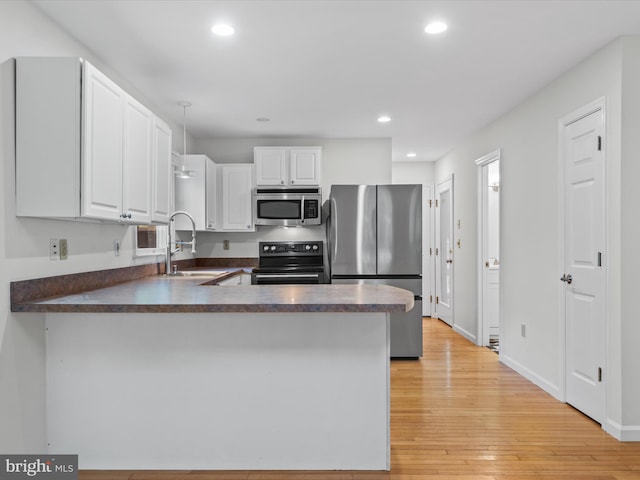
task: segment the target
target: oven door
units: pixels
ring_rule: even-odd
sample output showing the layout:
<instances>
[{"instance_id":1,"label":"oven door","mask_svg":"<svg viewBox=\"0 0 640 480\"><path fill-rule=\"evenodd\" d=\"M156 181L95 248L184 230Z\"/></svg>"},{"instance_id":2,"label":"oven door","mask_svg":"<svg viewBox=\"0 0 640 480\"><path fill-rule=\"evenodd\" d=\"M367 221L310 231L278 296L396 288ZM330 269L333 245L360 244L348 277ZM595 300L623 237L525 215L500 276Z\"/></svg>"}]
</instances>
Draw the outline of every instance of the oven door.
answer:
<instances>
[{"instance_id":1,"label":"oven door","mask_svg":"<svg viewBox=\"0 0 640 480\"><path fill-rule=\"evenodd\" d=\"M251 275L252 285L271 285L294 284L317 284L324 283L324 273L321 268L316 271L311 270L267 269L262 269L258 267L254 269Z\"/></svg>"}]
</instances>

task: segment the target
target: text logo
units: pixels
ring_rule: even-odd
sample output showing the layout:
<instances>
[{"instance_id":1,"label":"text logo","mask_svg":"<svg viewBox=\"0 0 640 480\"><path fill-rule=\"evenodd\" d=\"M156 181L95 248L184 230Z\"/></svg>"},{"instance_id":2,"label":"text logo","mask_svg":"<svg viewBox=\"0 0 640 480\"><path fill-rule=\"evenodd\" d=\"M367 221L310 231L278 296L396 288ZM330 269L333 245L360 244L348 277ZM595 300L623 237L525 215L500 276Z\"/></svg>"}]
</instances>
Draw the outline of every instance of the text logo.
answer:
<instances>
[{"instance_id":1,"label":"text logo","mask_svg":"<svg viewBox=\"0 0 640 480\"><path fill-rule=\"evenodd\" d=\"M44 479L51 480L78 480L78 455L0 455L0 480Z\"/></svg>"}]
</instances>

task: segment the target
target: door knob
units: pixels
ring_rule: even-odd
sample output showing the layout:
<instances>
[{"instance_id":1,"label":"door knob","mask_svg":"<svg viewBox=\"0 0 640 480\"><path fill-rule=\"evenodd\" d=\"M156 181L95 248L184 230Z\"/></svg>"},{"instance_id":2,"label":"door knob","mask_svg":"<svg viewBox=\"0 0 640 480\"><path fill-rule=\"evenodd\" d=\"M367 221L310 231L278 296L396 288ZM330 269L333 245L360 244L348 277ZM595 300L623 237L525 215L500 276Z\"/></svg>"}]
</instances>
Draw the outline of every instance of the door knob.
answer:
<instances>
[{"instance_id":1,"label":"door knob","mask_svg":"<svg viewBox=\"0 0 640 480\"><path fill-rule=\"evenodd\" d=\"M570 274L565 274L559 279L562 281L568 283L566 284L571 284L572 282L572 275Z\"/></svg>"}]
</instances>

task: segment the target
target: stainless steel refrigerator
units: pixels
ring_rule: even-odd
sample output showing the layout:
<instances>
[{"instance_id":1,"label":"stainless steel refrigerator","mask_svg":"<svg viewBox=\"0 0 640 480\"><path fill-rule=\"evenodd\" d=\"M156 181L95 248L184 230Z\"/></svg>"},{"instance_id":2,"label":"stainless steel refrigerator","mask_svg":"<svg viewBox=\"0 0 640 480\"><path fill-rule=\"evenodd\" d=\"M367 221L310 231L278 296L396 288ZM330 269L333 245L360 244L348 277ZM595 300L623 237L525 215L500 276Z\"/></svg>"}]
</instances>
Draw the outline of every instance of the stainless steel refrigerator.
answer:
<instances>
[{"instance_id":1,"label":"stainless steel refrigerator","mask_svg":"<svg viewBox=\"0 0 640 480\"><path fill-rule=\"evenodd\" d=\"M391 358L416 358L422 355L422 185L333 185L331 189L327 225L328 261L331 283L356 284L386 284L406 289L414 292L415 304L411 312L392 314L390 322Z\"/></svg>"}]
</instances>

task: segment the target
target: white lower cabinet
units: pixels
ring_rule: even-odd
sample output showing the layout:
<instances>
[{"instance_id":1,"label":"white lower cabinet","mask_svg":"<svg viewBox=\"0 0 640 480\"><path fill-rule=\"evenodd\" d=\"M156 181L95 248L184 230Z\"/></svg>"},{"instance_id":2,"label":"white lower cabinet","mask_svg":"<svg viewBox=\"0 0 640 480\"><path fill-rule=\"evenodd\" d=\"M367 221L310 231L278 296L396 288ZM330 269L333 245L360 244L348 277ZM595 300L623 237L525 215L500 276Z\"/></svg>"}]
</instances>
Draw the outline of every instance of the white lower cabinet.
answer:
<instances>
[{"instance_id":1,"label":"white lower cabinet","mask_svg":"<svg viewBox=\"0 0 640 480\"><path fill-rule=\"evenodd\" d=\"M154 126L163 123L148 109L88 62L76 57L21 57L16 60L16 212L18 216L47 217L72 219L83 218L141 224L167 222L170 205L170 158L171 130L163 124L163 138L156 143ZM162 179L163 186L156 185L157 179Z\"/></svg>"},{"instance_id":2,"label":"white lower cabinet","mask_svg":"<svg viewBox=\"0 0 640 480\"><path fill-rule=\"evenodd\" d=\"M190 178L182 179L178 177L175 181L175 209L185 211L194 217L197 231L254 231L255 227L253 222L252 205L253 169L251 164L217 164L206 155L188 155L183 157L185 168L195 173ZM191 223L185 216L175 216L175 224L176 230L191 230Z\"/></svg>"}]
</instances>

